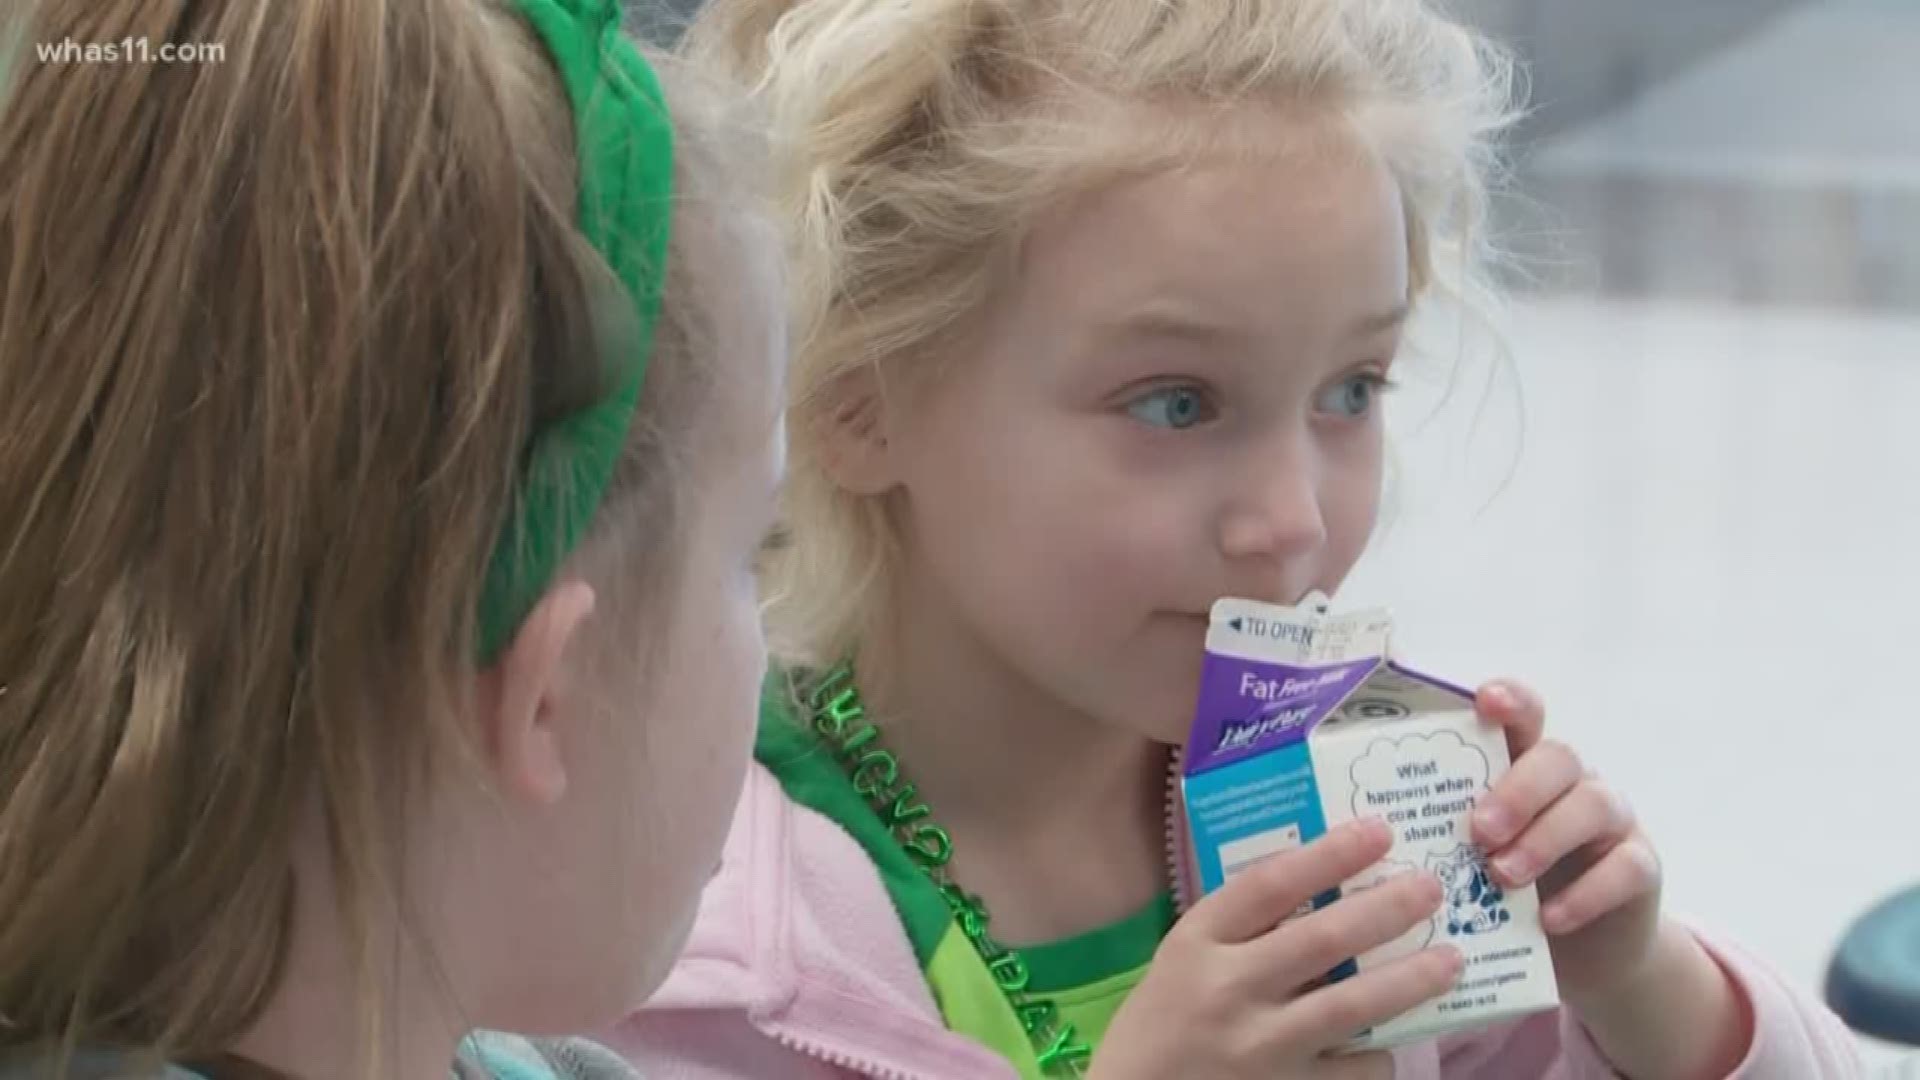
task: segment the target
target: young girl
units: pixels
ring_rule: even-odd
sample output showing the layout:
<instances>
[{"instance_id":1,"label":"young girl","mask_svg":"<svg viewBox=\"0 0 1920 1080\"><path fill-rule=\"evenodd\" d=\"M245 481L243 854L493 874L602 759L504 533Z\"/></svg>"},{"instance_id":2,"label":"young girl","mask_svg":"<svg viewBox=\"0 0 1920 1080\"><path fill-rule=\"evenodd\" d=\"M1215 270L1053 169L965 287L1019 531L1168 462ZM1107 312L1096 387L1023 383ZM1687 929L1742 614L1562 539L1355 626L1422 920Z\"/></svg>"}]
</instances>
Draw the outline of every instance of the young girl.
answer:
<instances>
[{"instance_id":1,"label":"young girl","mask_svg":"<svg viewBox=\"0 0 1920 1080\"><path fill-rule=\"evenodd\" d=\"M1331 985L1321 973L1425 919L1441 900L1437 882L1413 874L1290 922L1283 917L1385 854L1385 828L1361 823L1245 874L1177 919L1167 866L1180 864L1168 769L1192 715L1209 605L1225 595L1287 602L1338 586L1366 545L1380 499L1383 436L1378 405L1412 307L1477 296L1491 140L1511 111L1504 68L1484 43L1419 0L716 0L695 46L757 78L797 147L790 191L802 285L830 306L797 363L789 534L774 568L776 650L793 686L770 695L728 859L681 964L653 1005L611 1035L626 1052L677 1059L664 1076L1053 1077L1450 1077L1814 1078L1851 1075L1855 1057L1839 1025L1741 954L1661 914L1658 863L1622 801L1543 732L1540 703L1507 683L1482 691L1482 713L1507 729L1518 762L1486 802L1475 830L1503 884L1541 883L1565 1010L1387 1055L1327 1055L1354 1032L1439 994L1460 976L1460 957L1443 946Z\"/></svg>"},{"instance_id":2,"label":"young girl","mask_svg":"<svg viewBox=\"0 0 1920 1080\"><path fill-rule=\"evenodd\" d=\"M744 775L764 658L753 570L778 474L783 323L773 230L752 212L720 115L675 83L670 115L652 67L619 34L615 0L384 0L278 5L249 0L42 0L9 10L1 41L22 42L0 101L0 1075L400 1078L506 1076L592 1071L592 1049L464 1037L475 1027L554 1035L604 1024L636 1006L667 972L715 864ZM59 65L30 50L35 42L217 43L225 56L200 65Z\"/></svg>"}]
</instances>

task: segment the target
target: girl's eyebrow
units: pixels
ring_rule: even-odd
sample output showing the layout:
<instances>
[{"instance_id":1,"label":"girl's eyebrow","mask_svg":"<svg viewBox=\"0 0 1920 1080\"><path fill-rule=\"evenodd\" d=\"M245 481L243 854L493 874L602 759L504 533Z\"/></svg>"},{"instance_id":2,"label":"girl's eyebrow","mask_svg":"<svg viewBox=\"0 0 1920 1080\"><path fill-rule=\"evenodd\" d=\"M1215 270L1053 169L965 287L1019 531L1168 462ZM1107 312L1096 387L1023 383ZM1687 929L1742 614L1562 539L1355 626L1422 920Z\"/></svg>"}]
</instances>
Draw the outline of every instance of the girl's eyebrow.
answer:
<instances>
[{"instance_id":1,"label":"girl's eyebrow","mask_svg":"<svg viewBox=\"0 0 1920 1080\"><path fill-rule=\"evenodd\" d=\"M1354 325L1352 337L1369 337L1396 329L1405 323L1410 313L1410 304L1403 302L1390 309L1360 319Z\"/></svg>"},{"instance_id":2,"label":"girl's eyebrow","mask_svg":"<svg viewBox=\"0 0 1920 1080\"><path fill-rule=\"evenodd\" d=\"M1142 340L1204 346L1234 345L1247 343L1255 335L1227 321L1208 317L1183 306L1152 304L1098 327L1097 334L1103 340Z\"/></svg>"}]
</instances>

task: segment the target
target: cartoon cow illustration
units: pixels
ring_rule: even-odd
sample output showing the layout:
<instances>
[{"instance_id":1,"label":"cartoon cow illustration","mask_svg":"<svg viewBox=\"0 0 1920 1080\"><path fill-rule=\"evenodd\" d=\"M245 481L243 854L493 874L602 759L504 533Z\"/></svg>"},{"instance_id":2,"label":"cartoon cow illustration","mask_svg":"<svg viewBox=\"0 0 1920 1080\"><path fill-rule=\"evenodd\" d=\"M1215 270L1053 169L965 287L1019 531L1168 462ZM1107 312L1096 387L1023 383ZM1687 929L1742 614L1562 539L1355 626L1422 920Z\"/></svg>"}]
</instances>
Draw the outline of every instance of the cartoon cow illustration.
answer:
<instances>
[{"instance_id":1,"label":"cartoon cow illustration","mask_svg":"<svg viewBox=\"0 0 1920 1080\"><path fill-rule=\"evenodd\" d=\"M1449 936L1482 934L1498 929L1512 919L1504 901L1504 893L1490 877L1482 855L1470 846L1460 845L1448 852L1429 855L1427 865L1441 881L1445 891L1443 918Z\"/></svg>"}]
</instances>

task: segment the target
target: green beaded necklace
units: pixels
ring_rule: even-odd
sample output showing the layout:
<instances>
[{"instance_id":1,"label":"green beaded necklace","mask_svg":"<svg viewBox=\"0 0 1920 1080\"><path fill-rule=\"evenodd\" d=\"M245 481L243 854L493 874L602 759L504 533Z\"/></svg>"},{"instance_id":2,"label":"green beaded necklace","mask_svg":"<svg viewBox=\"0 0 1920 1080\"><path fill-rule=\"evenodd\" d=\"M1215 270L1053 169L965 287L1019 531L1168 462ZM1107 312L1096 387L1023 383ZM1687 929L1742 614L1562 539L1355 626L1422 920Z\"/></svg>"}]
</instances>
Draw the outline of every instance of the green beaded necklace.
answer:
<instances>
[{"instance_id":1,"label":"green beaded necklace","mask_svg":"<svg viewBox=\"0 0 1920 1080\"><path fill-rule=\"evenodd\" d=\"M931 879L972 946L985 963L1037 1051L1041 1070L1049 1075L1080 1076L1092 1052L1051 999L1028 990L1031 975L1021 954L996 942L989 933L990 916L983 901L954 882L948 872L953 846L949 833L930 818L930 807L916 797L916 786L902 781L898 757L880 744L878 727L869 721L850 664L840 664L815 685L807 700L812 731L830 746L850 776L855 792L868 802L909 857Z\"/></svg>"}]
</instances>

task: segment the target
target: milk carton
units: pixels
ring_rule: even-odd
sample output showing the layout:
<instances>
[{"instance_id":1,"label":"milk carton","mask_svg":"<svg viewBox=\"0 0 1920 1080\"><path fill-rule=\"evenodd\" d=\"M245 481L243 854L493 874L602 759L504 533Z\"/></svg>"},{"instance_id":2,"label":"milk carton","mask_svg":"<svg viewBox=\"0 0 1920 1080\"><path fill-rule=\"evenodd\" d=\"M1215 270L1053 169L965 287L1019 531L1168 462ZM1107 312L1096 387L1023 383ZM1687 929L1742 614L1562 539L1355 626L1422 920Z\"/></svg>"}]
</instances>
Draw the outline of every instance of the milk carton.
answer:
<instances>
[{"instance_id":1,"label":"milk carton","mask_svg":"<svg viewBox=\"0 0 1920 1080\"><path fill-rule=\"evenodd\" d=\"M1340 966L1327 976L1335 981L1441 942L1452 942L1467 958L1463 974L1447 994L1358 1036L1350 1050L1385 1048L1554 1008L1559 998L1533 886L1510 891L1495 885L1470 837L1470 813L1489 786L1510 765L1503 732L1477 719L1471 692L1397 665L1389 657L1390 618L1382 610L1328 615L1325 598L1316 594L1294 608L1224 599L1213 607L1200 693L1183 769L1182 787L1192 841L1189 870L1203 894L1268 856L1304 845L1342 823L1359 817L1382 817L1393 827L1394 845L1382 863L1304 905L1294 919L1404 871L1423 870L1440 878L1446 896L1437 914L1401 937Z\"/></svg>"}]
</instances>

